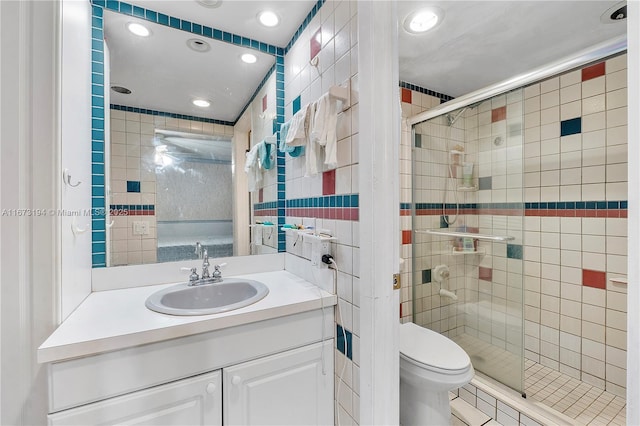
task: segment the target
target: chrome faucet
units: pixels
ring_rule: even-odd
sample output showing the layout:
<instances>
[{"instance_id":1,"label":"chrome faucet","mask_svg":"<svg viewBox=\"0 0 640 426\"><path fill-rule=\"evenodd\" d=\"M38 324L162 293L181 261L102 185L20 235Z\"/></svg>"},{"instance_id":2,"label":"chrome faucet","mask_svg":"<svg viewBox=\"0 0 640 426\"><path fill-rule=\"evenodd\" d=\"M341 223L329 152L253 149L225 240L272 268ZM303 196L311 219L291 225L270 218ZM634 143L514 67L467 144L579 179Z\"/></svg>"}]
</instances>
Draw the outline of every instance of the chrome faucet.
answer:
<instances>
[{"instance_id":1,"label":"chrome faucet","mask_svg":"<svg viewBox=\"0 0 640 426\"><path fill-rule=\"evenodd\" d=\"M210 265L209 260L208 253L207 249L203 249L203 256L204 260L203 261L201 278L204 280L210 278L209 267Z\"/></svg>"}]
</instances>

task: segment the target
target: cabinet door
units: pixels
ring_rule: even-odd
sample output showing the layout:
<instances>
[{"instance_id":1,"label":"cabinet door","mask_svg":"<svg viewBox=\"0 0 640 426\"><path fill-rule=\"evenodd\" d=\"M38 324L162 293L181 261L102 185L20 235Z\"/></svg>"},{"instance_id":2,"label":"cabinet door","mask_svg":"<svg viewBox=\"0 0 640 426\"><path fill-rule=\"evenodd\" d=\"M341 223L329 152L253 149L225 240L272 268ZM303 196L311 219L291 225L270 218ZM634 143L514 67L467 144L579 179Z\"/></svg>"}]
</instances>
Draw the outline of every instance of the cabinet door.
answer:
<instances>
[{"instance_id":1,"label":"cabinet door","mask_svg":"<svg viewBox=\"0 0 640 426\"><path fill-rule=\"evenodd\" d=\"M48 416L49 425L181 425L222 425L222 387L220 370L213 372L144 390L52 414Z\"/></svg>"},{"instance_id":2,"label":"cabinet door","mask_svg":"<svg viewBox=\"0 0 640 426\"><path fill-rule=\"evenodd\" d=\"M223 369L224 397L224 425L334 425L334 408L333 385L334 381L333 340L322 342Z\"/></svg>"}]
</instances>

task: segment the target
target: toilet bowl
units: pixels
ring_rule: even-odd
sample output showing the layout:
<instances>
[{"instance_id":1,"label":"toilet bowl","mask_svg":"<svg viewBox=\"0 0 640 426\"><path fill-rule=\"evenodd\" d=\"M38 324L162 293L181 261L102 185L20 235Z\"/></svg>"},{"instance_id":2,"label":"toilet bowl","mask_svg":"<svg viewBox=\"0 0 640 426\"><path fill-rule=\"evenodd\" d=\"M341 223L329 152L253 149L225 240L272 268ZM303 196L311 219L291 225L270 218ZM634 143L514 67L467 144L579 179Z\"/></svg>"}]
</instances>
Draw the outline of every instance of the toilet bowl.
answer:
<instances>
[{"instance_id":1,"label":"toilet bowl","mask_svg":"<svg viewBox=\"0 0 640 426\"><path fill-rule=\"evenodd\" d=\"M400 424L404 426L415 425L434 425L441 426L450 424L451 414L448 392L469 383L474 375L474 370L469 357L465 351L453 341L440 334L412 323L406 323L399 326L400 368Z\"/></svg>"}]
</instances>

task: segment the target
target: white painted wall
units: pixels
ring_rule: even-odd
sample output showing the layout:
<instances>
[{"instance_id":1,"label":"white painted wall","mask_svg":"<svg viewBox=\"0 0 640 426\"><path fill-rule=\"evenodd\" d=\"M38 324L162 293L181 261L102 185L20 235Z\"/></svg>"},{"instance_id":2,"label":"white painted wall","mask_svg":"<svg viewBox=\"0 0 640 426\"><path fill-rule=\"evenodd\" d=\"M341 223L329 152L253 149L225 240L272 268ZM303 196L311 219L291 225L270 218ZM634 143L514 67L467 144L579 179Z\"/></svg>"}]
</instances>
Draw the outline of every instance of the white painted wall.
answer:
<instances>
[{"instance_id":1,"label":"white painted wall","mask_svg":"<svg viewBox=\"0 0 640 426\"><path fill-rule=\"evenodd\" d=\"M62 143L61 164L63 169L68 169L72 177L72 183L83 182L76 187L61 185L61 206L65 211L82 212L91 207L91 36L91 6L88 0L63 0L62 5L62 41L61 96L61 136ZM62 241L61 268L62 274L60 304L61 320L65 319L91 292L91 216L83 214L79 216L60 216ZM70 229L74 223L78 227L88 230L84 233L75 235Z\"/></svg>"},{"instance_id":2,"label":"white painted wall","mask_svg":"<svg viewBox=\"0 0 640 426\"><path fill-rule=\"evenodd\" d=\"M640 198L637 189L640 185L640 148L637 143L640 138L640 123L638 119L640 115L640 82L638 78L640 74L640 3L632 1L628 3L628 15L627 22L628 28L628 125L628 188L632 189L628 195L628 267L627 322L628 326L627 343L627 425L640 425L640 312L638 308L640 304L640 265L638 261L640 254Z\"/></svg>"},{"instance_id":3,"label":"white painted wall","mask_svg":"<svg viewBox=\"0 0 640 426\"><path fill-rule=\"evenodd\" d=\"M1 1L0 9L0 209L58 209L58 185L60 181L58 168L57 105L59 39L58 28L60 4L56 1ZM36 363L36 349L56 327L56 281L59 258L56 220L54 216L5 216L0 219L0 425L26 425L45 424L47 400L46 367Z\"/></svg>"},{"instance_id":4,"label":"white painted wall","mask_svg":"<svg viewBox=\"0 0 640 426\"><path fill-rule=\"evenodd\" d=\"M397 11L395 2L359 2L358 7L358 69L363 71L359 73L360 127L359 171L360 211L360 327L361 332L360 385L360 424L399 424L399 353L398 349L399 291L392 290L393 274L399 272L399 249L398 245L399 225L399 175L400 113L398 81Z\"/></svg>"}]
</instances>

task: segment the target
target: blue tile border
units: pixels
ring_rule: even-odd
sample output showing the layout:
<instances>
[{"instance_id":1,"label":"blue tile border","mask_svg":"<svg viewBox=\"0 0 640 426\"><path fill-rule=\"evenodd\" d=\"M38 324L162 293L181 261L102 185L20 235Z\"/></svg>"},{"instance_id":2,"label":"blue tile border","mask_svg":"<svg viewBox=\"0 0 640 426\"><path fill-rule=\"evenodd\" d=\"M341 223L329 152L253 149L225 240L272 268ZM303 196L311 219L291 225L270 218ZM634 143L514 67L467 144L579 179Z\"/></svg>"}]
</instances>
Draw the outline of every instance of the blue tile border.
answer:
<instances>
[{"instance_id":1,"label":"blue tile border","mask_svg":"<svg viewBox=\"0 0 640 426\"><path fill-rule=\"evenodd\" d=\"M312 8L307 15L297 30L293 35L291 39L287 45L284 50L284 54L287 54L292 47L299 38L302 33L306 28L319 11L325 2L325 0L317 0L316 4Z\"/></svg>"},{"instance_id":2,"label":"blue tile border","mask_svg":"<svg viewBox=\"0 0 640 426\"><path fill-rule=\"evenodd\" d=\"M400 80L399 85L400 87L415 91L432 96L439 98L442 102L446 102L454 99L454 97L444 94L428 89L406 82Z\"/></svg>"},{"instance_id":3,"label":"blue tile border","mask_svg":"<svg viewBox=\"0 0 640 426\"><path fill-rule=\"evenodd\" d=\"M168 117L180 119L184 119L193 121L210 123L223 125L230 126L234 126L236 122L230 122L226 121L194 116L161 111L128 106L115 104L110 104L110 109L121 111L138 113L151 115L164 117Z\"/></svg>"},{"instance_id":4,"label":"blue tile border","mask_svg":"<svg viewBox=\"0 0 640 426\"><path fill-rule=\"evenodd\" d=\"M96 6L92 6L92 25L91 42L92 48L91 55L92 79L91 88L92 98L91 105L92 109L91 132L92 137L91 142L92 155L91 172L92 176L91 187L91 206L93 211L98 213L92 216L92 267L106 267L106 216L104 210L106 204L104 194L105 171L104 154L105 135L104 66L103 23L103 8Z\"/></svg>"},{"instance_id":5,"label":"blue tile border","mask_svg":"<svg viewBox=\"0 0 640 426\"><path fill-rule=\"evenodd\" d=\"M294 199L288 199L285 204L287 208L312 208L335 207L359 207L359 194L356 193L352 194L334 195Z\"/></svg>"},{"instance_id":6,"label":"blue tile border","mask_svg":"<svg viewBox=\"0 0 640 426\"><path fill-rule=\"evenodd\" d=\"M249 101L236 120L244 113L274 71L276 75L276 124L280 125L284 123L284 48L203 25L184 20L117 0L92 0L92 6L92 178L92 194L103 194L99 195L92 195L92 209L105 208L104 187L105 178L104 149L105 140L104 131L105 127L104 94L105 90L104 71L103 11L106 9L133 16L151 22L185 31L208 38L256 50L275 56L276 64L267 73ZM106 251L98 251L105 247L106 236L105 229L105 216L95 215L92 222L92 240L93 248L92 267L106 267ZM278 208L283 210L278 219L279 225L284 225L284 214L285 192L284 188L285 174L284 153L277 152L277 163L278 183L283 182L282 189L278 184ZM279 230L278 239L278 251L286 251L285 233ZM217 124L236 125L228 122L212 121ZM320 9L316 3L314 15ZM206 121L199 117L194 117L198 121ZM186 116L175 118L188 118Z\"/></svg>"},{"instance_id":7,"label":"blue tile border","mask_svg":"<svg viewBox=\"0 0 640 426\"><path fill-rule=\"evenodd\" d=\"M459 204L459 208L464 209L508 209L541 210L591 210L616 210L628 208L628 201L624 200L617 201L602 200L598 201L570 201L548 202L506 203L473 203ZM400 203L400 210L409 210L415 207L416 210L420 210L443 209L443 203ZM456 204L448 203L444 207L448 209L456 208Z\"/></svg>"}]
</instances>

